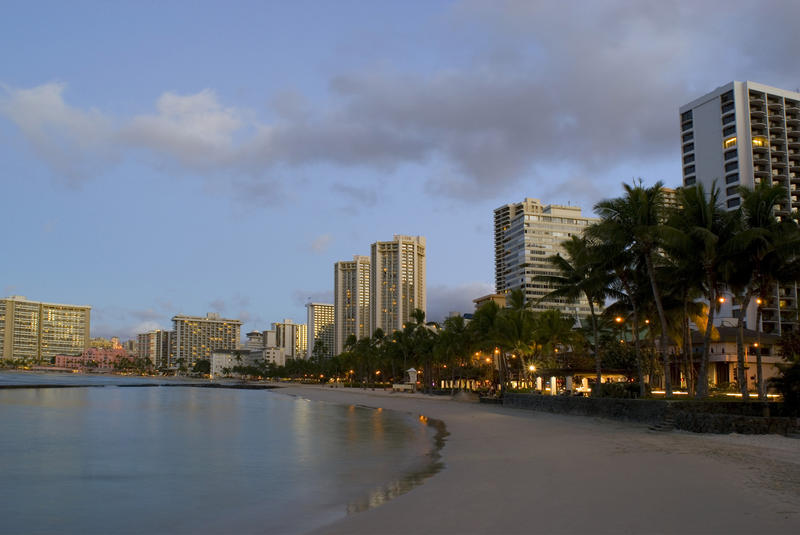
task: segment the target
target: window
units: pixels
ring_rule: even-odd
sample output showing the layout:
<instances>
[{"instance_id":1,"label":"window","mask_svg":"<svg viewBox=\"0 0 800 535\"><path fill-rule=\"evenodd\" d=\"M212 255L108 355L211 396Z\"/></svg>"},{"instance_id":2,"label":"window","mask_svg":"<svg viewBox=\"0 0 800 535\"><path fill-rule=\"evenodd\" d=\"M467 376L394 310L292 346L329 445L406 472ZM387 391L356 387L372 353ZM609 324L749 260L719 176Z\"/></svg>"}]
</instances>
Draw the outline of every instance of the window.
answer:
<instances>
[{"instance_id":1,"label":"window","mask_svg":"<svg viewBox=\"0 0 800 535\"><path fill-rule=\"evenodd\" d=\"M725 170L726 172L736 170L738 169L738 162L730 162L725 165Z\"/></svg>"},{"instance_id":2,"label":"window","mask_svg":"<svg viewBox=\"0 0 800 535\"><path fill-rule=\"evenodd\" d=\"M722 124L725 125L735 122L735 114L730 114L732 115L725 116L722 120Z\"/></svg>"},{"instance_id":3,"label":"window","mask_svg":"<svg viewBox=\"0 0 800 535\"><path fill-rule=\"evenodd\" d=\"M684 112L681 116L682 123L683 122L693 119L692 111L690 110L686 112Z\"/></svg>"},{"instance_id":4,"label":"window","mask_svg":"<svg viewBox=\"0 0 800 535\"><path fill-rule=\"evenodd\" d=\"M695 158L696 157L692 154L686 155L683 159L684 164L686 164L694 162Z\"/></svg>"},{"instance_id":5,"label":"window","mask_svg":"<svg viewBox=\"0 0 800 535\"><path fill-rule=\"evenodd\" d=\"M684 173L685 175L692 174L695 172L695 165L689 165L684 169Z\"/></svg>"},{"instance_id":6,"label":"window","mask_svg":"<svg viewBox=\"0 0 800 535\"><path fill-rule=\"evenodd\" d=\"M694 150L694 143L687 143L689 144L684 145L683 150L684 153L690 152Z\"/></svg>"},{"instance_id":7,"label":"window","mask_svg":"<svg viewBox=\"0 0 800 535\"><path fill-rule=\"evenodd\" d=\"M736 128L734 124L723 129L723 136L728 136L736 133Z\"/></svg>"},{"instance_id":8,"label":"window","mask_svg":"<svg viewBox=\"0 0 800 535\"><path fill-rule=\"evenodd\" d=\"M725 104L721 107L722 113L725 113L730 111L734 109L734 104L733 102L729 102Z\"/></svg>"},{"instance_id":9,"label":"window","mask_svg":"<svg viewBox=\"0 0 800 535\"><path fill-rule=\"evenodd\" d=\"M733 150L729 150L724 153L724 158L726 161L737 157L737 150L735 149L731 149Z\"/></svg>"},{"instance_id":10,"label":"window","mask_svg":"<svg viewBox=\"0 0 800 535\"><path fill-rule=\"evenodd\" d=\"M723 145L724 149L730 148L736 146L737 142L737 138L734 136L724 140Z\"/></svg>"},{"instance_id":11,"label":"window","mask_svg":"<svg viewBox=\"0 0 800 535\"><path fill-rule=\"evenodd\" d=\"M684 123L682 127L682 131L686 131L692 129L693 125L694 124L690 121L691 122Z\"/></svg>"},{"instance_id":12,"label":"window","mask_svg":"<svg viewBox=\"0 0 800 535\"><path fill-rule=\"evenodd\" d=\"M731 184L739 181L739 174L737 173L732 173L734 174L730 174L725 177L726 181L726 184Z\"/></svg>"},{"instance_id":13,"label":"window","mask_svg":"<svg viewBox=\"0 0 800 535\"><path fill-rule=\"evenodd\" d=\"M689 132L691 133L684 134L682 140L683 138L683 142L687 142L688 141L693 140L693 133Z\"/></svg>"},{"instance_id":14,"label":"window","mask_svg":"<svg viewBox=\"0 0 800 535\"><path fill-rule=\"evenodd\" d=\"M734 208L740 205L740 200L737 196L736 198L728 199L727 203L727 207L730 208Z\"/></svg>"},{"instance_id":15,"label":"window","mask_svg":"<svg viewBox=\"0 0 800 535\"><path fill-rule=\"evenodd\" d=\"M738 192L738 186L729 186L726 190L726 195L729 196L736 195Z\"/></svg>"},{"instance_id":16,"label":"window","mask_svg":"<svg viewBox=\"0 0 800 535\"><path fill-rule=\"evenodd\" d=\"M694 176L690 176L692 177L687 177L684 181L684 185L687 186L693 186L696 182L696 177Z\"/></svg>"},{"instance_id":17,"label":"window","mask_svg":"<svg viewBox=\"0 0 800 535\"><path fill-rule=\"evenodd\" d=\"M754 136L752 142L752 146L755 147L766 147L768 142L766 137L762 136Z\"/></svg>"}]
</instances>

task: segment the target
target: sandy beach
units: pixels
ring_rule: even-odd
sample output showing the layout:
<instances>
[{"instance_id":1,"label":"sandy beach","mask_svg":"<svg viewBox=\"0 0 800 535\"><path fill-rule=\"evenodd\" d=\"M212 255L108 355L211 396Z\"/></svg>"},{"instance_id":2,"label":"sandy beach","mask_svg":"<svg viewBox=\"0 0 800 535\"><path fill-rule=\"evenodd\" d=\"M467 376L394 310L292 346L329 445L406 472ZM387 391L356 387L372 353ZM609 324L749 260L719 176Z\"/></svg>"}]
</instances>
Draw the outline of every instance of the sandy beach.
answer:
<instances>
[{"instance_id":1,"label":"sandy beach","mask_svg":"<svg viewBox=\"0 0 800 535\"><path fill-rule=\"evenodd\" d=\"M350 515L316 533L336 534L607 533L749 533L800 533L800 440L780 436L704 435L683 432L653 433L646 426L585 417L555 415L416 394L350 389L333 389L320 386L290 386L275 392L334 403L359 404L421 415L442 420L450 433L441 454L446 468L416 488L376 508Z\"/></svg>"}]
</instances>

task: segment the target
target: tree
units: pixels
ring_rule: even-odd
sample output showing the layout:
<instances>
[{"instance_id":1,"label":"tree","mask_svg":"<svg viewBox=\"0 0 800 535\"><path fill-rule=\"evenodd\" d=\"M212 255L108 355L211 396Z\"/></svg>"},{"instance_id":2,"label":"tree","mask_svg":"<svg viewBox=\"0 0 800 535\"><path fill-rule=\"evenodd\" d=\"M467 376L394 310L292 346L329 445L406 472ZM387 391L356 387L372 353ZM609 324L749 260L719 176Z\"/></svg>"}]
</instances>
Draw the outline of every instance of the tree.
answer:
<instances>
[{"instance_id":1,"label":"tree","mask_svg":"<svg viewBox=\"0 0 800 535\"><path fill-rule=\"evenodd\" d=\"M737 231L738 221L736 214L722 209L717 185L713 183L710 191L707 194L702 184L679 190L679 203L682 207L671 220L672 226L682 232L673 236L673 241L679 240L685 249L694 251L692 261L702 266L702 289L709 306L697 383L696 397L703 398L708 396L708 370L710 343L713 324L725 278L726 263L731 259L731 242Z\"/></svg>"},{"instance_id":2,"label":"tree","mask_svg":"<svg viewBox=\"0 0 800 535\"><path fill-rule=\"evenodd\" d=\"M639 264L645 267L650 284L661 327L659 350L663 359L666 396L672 396L672 389L670 375L670 362L667 337L668 326L656 274L656 258L660 251L664 236L670 229L665 226L666 214L663 191L663 183L659 181L653 187L645 188L640 180L632 185L623 184L625 195L619 198L602 201L595 205L595 210L600 216L603 222L608 222L617 235L617 243L627 243Z\"/></svg>"},{"instance_id":3,"label":"tree","mask_svg":"<svg viewBox=\"0 0 800 535\"><path fill-rule=\"evenodd\" d=\"M192 371L195 373L205 374L209 374L211 370L211 364L209 360L205 359L198 359L195 364Z\"/></svg>"},{"instance_id":4,"label":"tree","mask_svg":"<svg viewBox=\"0 0 800 535\"><path fill-rule=\"evenodd\" d=\"M777 220L775 212L786 201L787 193L784 187L763 181L755 185L755 189L740 188L742 203L740 210L743 228L733 241L737 258L735 273L743 295L738 319L737 358L740 386L744 400L747 396L744 356L743 325L746 312L751 299L756 296L757 306L756 327L760 337L762 305L766 304L776 284L794 282L798 278L796 257L798 252L798 224L792 219ZM766 399L759 342L756 349L757 387L759 399Z\"/></svg>"},{"instance_id":5,"label":"tree","mask_svg":"<svg viewBox=\"0 0 800 535\"><path fill-rule=\"evenodd\" d=\"M537 279L551 284L555 289L543 296L539 301L562 298L575 303L582 295L587 299L590 309L596 372L596 383L601 384L601 353L599 349L599 332L597 326L597 314L594 306L602 307L605 299L610 293L609 286L611 279L601 260L597 254L597 249L587 236L573 236L561 244L566 256L559 254L550 257L549 260L557 272L557 275L539 275Z\"/></svg>"}]
</instances>

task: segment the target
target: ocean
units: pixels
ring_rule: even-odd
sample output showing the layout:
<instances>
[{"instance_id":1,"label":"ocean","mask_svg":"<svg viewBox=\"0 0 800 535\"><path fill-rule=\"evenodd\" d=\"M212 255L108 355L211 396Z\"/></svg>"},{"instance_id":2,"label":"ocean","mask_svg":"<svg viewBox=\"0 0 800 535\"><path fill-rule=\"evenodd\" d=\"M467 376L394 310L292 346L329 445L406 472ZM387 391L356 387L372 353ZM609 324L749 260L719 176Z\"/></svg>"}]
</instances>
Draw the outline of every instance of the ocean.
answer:
<instances>
[{"instance_id":1,"label":"ocean","mask_svg":"<svg viewBox=\"0 0 800 535\"><path fill-rule=\"evenodd\" d=\"M425 418L368 407L335 405L282 395L278 391L176 386L146 386L163 382L153 379L41 374L0 373L0 385L43 384L88 385L76 388L0 388L0 533L303 533L382 502L411 488L438 469L435 441L436 430Z\"/></svg>"}]
</instances>

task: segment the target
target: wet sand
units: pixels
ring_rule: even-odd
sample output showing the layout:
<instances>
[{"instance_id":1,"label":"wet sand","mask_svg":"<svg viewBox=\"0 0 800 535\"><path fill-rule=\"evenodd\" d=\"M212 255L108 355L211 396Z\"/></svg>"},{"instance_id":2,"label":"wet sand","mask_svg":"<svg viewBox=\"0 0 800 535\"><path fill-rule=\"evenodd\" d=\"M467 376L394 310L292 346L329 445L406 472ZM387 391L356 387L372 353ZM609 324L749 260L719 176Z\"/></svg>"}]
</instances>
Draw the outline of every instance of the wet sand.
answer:
<instances>
[{"instance_id":1,"label":"wet sand","mask_svg":"<svg viewBox=\"0 0 800 535\"><path fill-rule=\"evenodd\" d=\"M749 533L800 533L800 440L779 436L705 435L682 432L654 433L642 425L600 419L533 412L417 394L310 386L289 386L274 392L330 402L365 405L423 415L443 421L450 433L441 452L445 468L418 487L378 507L355 514L315 532L327 534L391 534L642 533Z\"/></svg>"}]
</instances>

